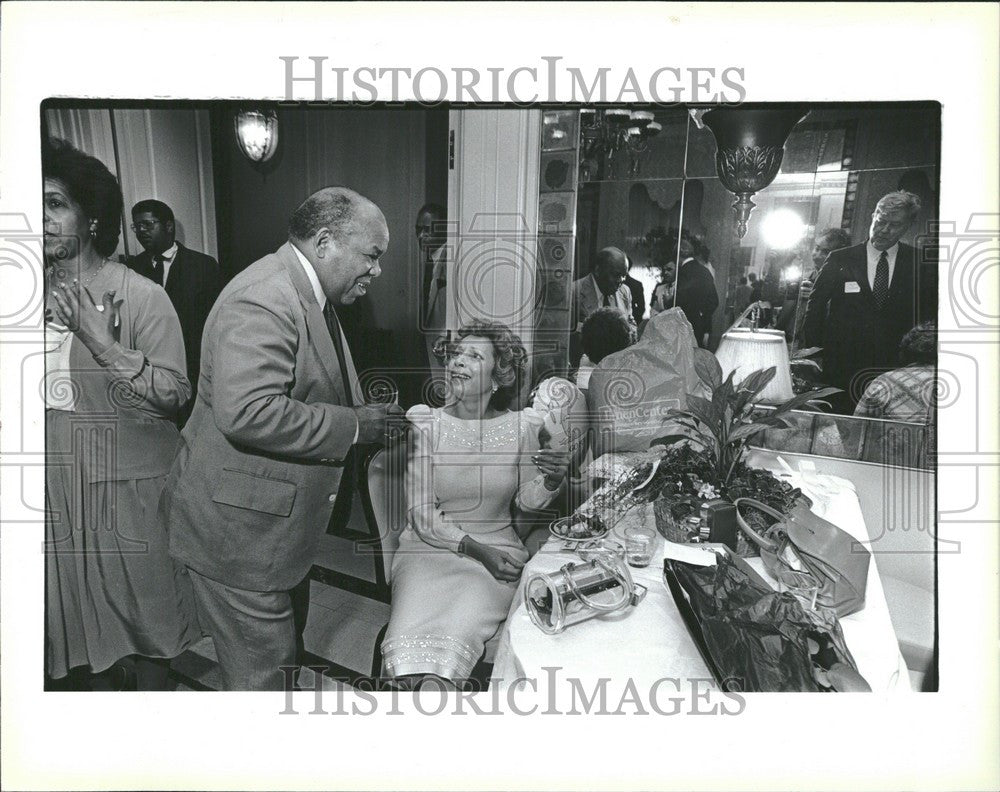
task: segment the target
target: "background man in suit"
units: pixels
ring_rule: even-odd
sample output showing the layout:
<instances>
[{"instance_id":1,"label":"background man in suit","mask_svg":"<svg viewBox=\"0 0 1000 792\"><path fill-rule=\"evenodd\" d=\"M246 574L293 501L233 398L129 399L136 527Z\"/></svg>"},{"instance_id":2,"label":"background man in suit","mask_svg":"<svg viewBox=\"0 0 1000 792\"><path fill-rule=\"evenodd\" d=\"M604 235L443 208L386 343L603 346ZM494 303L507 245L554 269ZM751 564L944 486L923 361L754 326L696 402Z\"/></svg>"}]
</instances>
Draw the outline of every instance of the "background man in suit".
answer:
<instances>
[{"instance_id":1,"label":"background man in suit","mask_svg":"<svg viewBox=\"0 0 1000 792\"><path fill-rule=\"evenodd\" d=\"M795 317L795 327L794 336L797 341L803 341L803 330L805 315L805 309L812 291L812 285L818 277L831 252L850 246L850 235L846 229L832 227L824 230L815 239L811 253L812 270L806 275L799 287Z\"/></svg>"},{"instance_id":2,"label":"background man in suit","mask_svg":"<svg viewBox=\"0 0 1000 792\"><path fill-rule=\"evenodd\" d=\"M610 307L618 309L633 323L632 310L632 295L626 283L628 271L628 261L624 252L617 247L605 247L596 254L594 271L589 275L574 281L572 289L573 305L572 324L575 330L571 335L570 362L574 368L579 365L582 354L580 343L580 332L585 321L593 312L602 307Z\"/></svg>"},{"instance_id":3,"label":"background man in suit","mask_svg":"<svg viewBox=\"0 0 1000 792\"><path fill-rule=\"evenodd\" d=\"M291 215L288 243L238 274L222 292L207 321L201 387L159 505L168 526L171 554L188 567L202 628L213 636L226 690L282 689L282 666L294 666L308 607L308 572L333 509L343 461L352 445L382 442L389 416L402 413L395 405L364 406L357 391L356 373L334 309L365 294L370 282L381 273L379 262L389 243L384 215L371 201L346 188L330 187L313 194Z\"/></svg>"},{"instance_id":4,"label":"background man in suit","mask_svg":"<svg viewBox=\"0 0 1000 792\"><path fill-rule=\"evenodd\" d=\"M641 324L646 309L644 288L642 282L628 274L626 278L625 283L630 292L632 304L631 307L631 314L636 325ZM626 259L629 273L632 267L632 262L626 253Z\"/></svg>"},{"instance_id":5,"label":"background man in suit","mask_svg":"<svg viewBox=\"0 0 1000 792\"><path fill-rule=\"evenodd\" d=\"M912 193L898 191L885 195L878 203L872 217L868 240L863 243L831 252L814 283L807 307L803 330L807 346L823 346L823 382L846 390L834 402L837 411L851 412L871 380L887 370L898 367L897 350L904 334L923 319L935 318L936 296L929 280L920 273L913 248L899 242L920 212L920 199Z\"/></svg>"},{"instance_id":6,"label":"background man in suit","mask_svg":"<svg viewBox=\"0 0 1000 792\"><path fill-rule=\"evenodd\" d=\"M682 309L692 326L696 340L701 347L705 347L711 330L712 318L719 303L718 295L712 274L696 257L696 250L694 242L685 234L681 236L680 247L681 266L678 272L676 296L676 306Z\"/></svg>"},{"instance_id":7,"label":"background man in suit","mask_svg":"<svg viewBox=\"0 0 1000 792\"><path fill-rule=\"evenodd\" d=\"M446 322L446 263L444 243L446 239L446 208L439 204L427 203L419 210L415 224L415 232L420 253L422 290L420 315L422 332L424 336L429 371L443 374L443 368L433 352L434 343L444 330Z\"/></svg>"},{"instance_id":8,"label":"background man in suit","mask_svg":"<svg viewBox=\"0 0 1000 792\"><path fill-rule=\"evenodd\" d=\"M171 208L161 201L150 199L136 203L132 210L132 228L144 252L132 257L128 264L130 268L164 287L179 317L184 342L188 377L192 386L192 396L179 415L183 424L193 407L198 383L202 335L205 322L212 307L222 288L220 268L216 260L205 254L185 247L175 240L175 219Z\"/></svg>"}]
</instances>

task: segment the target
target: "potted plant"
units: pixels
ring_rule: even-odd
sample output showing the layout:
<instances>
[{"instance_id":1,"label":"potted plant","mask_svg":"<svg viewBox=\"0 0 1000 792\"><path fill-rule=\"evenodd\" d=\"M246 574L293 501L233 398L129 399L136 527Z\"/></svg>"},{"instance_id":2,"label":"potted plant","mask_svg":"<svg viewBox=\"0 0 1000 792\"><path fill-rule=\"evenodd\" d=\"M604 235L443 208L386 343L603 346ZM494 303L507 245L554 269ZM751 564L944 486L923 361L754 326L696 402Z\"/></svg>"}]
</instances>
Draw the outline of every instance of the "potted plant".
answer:
<instances>
[{"instance_id":1,"label":"potted plant","mask_svg":"<svg viewBox=\"0 0 1000 792\"><path fill-rule=\"evenodd\" d=\"M644 490L658 501L654 508L659 529L669 538L678 539L683 535L682 520L700 507L701 502L719 497L732 501L739 497L752 497L782 511L787 510L802 494L767 471L750 467L745 462L748 443L767 427L792 427L790 411L816 403L839 389L827 387L800 393L765 415L756 410L755 400L776 374L774 366L753 372L738 383L734 382L735 371L723 380L720 366L713 353L697 348L694 359L695 369L707 395L688 394L686 408L669 411L671 433L653 441L666 447L655 477Z\"/></svg>"}]
</instances>

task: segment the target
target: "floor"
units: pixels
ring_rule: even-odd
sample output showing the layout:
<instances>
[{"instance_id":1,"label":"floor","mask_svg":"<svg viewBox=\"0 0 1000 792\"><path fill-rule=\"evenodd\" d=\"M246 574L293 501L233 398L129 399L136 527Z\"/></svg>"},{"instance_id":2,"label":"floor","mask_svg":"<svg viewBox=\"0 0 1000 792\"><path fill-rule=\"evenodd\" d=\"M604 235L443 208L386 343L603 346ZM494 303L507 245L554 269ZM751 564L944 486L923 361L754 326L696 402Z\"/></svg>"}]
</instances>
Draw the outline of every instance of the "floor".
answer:
<instances>
[{"instance_id":1,"label":"floor","mask_svg":"<svg viewBox=\"0 0 1000 792\"><path fill-rule=\"evenodd\" d=\"M375 642L379 632L389 619L389 604L376 599L373 552L361 542L328 533L322 538L310 575L310 608L304 638L309 665L324 668L322 683L324 690L350 684L353 679L371 675ZM215 651L211 638L205 638L172 662L171 679L175 690L220 690L219 674ZM354 497L348 518L337 522L343 526L337 532L367 533L367 528L359 502ZM313 687L313 671L304 671L299 678L300 686Z\"/></svg>"}]
</instances>

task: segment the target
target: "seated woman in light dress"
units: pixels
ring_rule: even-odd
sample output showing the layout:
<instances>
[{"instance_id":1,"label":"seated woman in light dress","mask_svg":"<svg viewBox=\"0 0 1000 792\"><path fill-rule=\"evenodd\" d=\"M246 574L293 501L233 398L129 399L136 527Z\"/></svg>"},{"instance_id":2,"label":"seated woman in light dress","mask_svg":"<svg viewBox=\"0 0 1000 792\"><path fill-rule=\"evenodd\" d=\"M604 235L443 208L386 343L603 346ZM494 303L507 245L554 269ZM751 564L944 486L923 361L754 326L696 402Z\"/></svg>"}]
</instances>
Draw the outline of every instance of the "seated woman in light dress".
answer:
<instances>
[{"instance_id":1,"label":"seated woman in light dress","mask_svg":"<svg viewBox=\"0 0 1000 792\"><path fill-rule=\"evenodd\" d=\"M447 358L448 397L443 409L416 405L406 413L412 425L411 448L406 474L408 519L391 567L392 587L391 616L382 648L386 674L416 680L430 675L455 683L469 678L486 645L504 623L528 554L514 526L517 511L543 511L562 487L568 464L568 452L542 447L548 436L542 416L531 408L516 412L506 409L517 395L520 378L526 367L526 353L518 337L502 324L478 320L460 330Z\"/></svg>"}]
</instances>

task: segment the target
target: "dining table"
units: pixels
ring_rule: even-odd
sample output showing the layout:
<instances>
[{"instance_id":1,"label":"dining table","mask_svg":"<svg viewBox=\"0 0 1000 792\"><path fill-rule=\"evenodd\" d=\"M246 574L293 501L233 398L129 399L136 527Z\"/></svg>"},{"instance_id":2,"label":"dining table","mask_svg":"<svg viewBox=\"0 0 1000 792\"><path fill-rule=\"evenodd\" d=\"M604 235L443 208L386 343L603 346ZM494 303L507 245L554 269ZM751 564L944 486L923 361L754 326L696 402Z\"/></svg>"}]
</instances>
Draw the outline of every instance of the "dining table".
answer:
<instances>
[{"instance_id":1,"label":"dining table","mask_svg":"<svg viewBox=\"0 0 1000 792\"><path fill-rule=\"evenodd\" d=\"M712 675L664 579L663 562L667 557L683 560L702 550L698 545L680 545L667 541L657 533L652 560L647 567L628 568L634 582L647 590L641 601L612 614L602 614L571 625L558 634L547 634L532 622L524 602L524 585L534 572L553 573L568 563L582 561L574 545L552 535L526 565L506 621L497 640L492 679L499 685L523 684L525 680L542 680L556 668L564 676L582 680L627 679L643 684L654 684L663 678L708 680L713 687ZM909 674L896 637L875 558L869 564L864 609L839 619L845 641L858 670L875 693L909 692ZM814 513L840 527L869 550L871 541L855 488L849 480L817 472L810 461L793 468L777 454L767 454L756 462L810 497ZM624 545L624 532L630 525L643 524L656 528L653 504L642 504L627 511L606 538ZM768 573L759 556L744 559L773 589L779 585Z\"/></svg>"}]
</instances>

